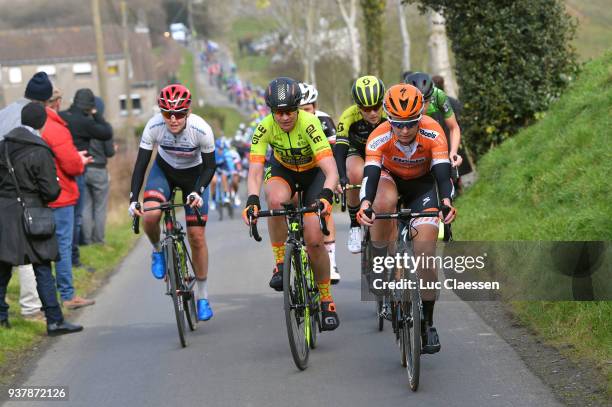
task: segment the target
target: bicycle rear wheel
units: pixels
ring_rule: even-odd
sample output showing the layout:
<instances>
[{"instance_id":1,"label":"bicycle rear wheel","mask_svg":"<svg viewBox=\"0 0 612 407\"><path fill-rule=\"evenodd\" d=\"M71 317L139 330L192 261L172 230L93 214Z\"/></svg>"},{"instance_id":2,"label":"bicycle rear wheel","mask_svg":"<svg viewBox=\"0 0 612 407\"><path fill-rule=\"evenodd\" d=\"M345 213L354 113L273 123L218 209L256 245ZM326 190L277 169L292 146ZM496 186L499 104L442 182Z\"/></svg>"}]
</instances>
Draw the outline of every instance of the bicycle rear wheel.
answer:
<instances>
[{"instance_id":1,"label":"bicycle rear wheel","mask_svg":"<svg viewBox=\"0 0 612 407\"><path fill-rule=\"evenodd\" d=\"M169 281L169 293L173 303L179 336L179 338L182 348L187 346L185 335L185 315L182 296L178 295L178 291L181 287L181 284L178 272L178 268L179 266L177 253L174 244L164 246L165 253L167 261L167 277Z\"/></svg>"},{"instance_id":2,"label":"bicycle rear wheel","mask_svg":"<svg viewBox=\"0 0 612 407\"><path fill-rule=\"evenodd\" d=\"M286 252L284 261L283 282L284 303L286 324L289 343L293 359L298 369L302 370L306 369L309 355L310 330L311 326L310 315L310 310L307 305L307 286L305 277L302 270L301 255L293 243L286 244Z\"/></svg>"}]
</instances>

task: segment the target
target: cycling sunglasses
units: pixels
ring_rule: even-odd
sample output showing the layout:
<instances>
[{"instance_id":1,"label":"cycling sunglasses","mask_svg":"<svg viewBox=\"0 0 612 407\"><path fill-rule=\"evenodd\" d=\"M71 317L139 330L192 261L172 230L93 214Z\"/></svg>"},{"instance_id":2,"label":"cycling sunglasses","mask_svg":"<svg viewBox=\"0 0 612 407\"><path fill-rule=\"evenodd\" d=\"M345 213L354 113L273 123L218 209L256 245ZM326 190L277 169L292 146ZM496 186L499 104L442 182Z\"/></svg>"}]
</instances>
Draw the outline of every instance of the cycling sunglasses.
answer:
<instances>
[{"instance_id":1,"label":"cycling sunglasses","mask_svg":"<svg viewBox=\"0 0 612 407\"><path fill-rule=\"evenodd\" d=\"M188 113L188 111L172 111L162 110L161 112L164 118L170 120L173 116L178 120L182 119L186 117Z\"/></svg>"},{"instance_id":2,"label":"cycling sunglasses","mask_svg":"<svg viewBox=\"0 0 612 407\"><path fill-rule=\"evenodd\" d=\"M359 106L359 108L362 112L367 113L374 112L374 111L378 112L381 108L382 104L378 104L376 105L367 107L365 106Z\"/></svg>"},{"instance_id":3,"label":"cycling sunglasses","mask_svg":"<svg viewBox=\"0 0 612 407\"><path fill-rule=\"evenodd\" d=\"M410 129L418 125L421 119L420 115L418 118L410 120L396 120L388 119L391 125L392 126L399 129L406 128Z\"/></svg>"},{"instance_id":4,"label":"cycling sunglasses","mask_svg":"<svg viewBox=\"0 0 612 407\"><path fill-rule=\"evenodd\" d=\"M275 109L271 111L275 114L281 115L284 114L289 114L297 111L298 110L297 106L296 108L287 108Z\"/></svg>"}]
</instances>

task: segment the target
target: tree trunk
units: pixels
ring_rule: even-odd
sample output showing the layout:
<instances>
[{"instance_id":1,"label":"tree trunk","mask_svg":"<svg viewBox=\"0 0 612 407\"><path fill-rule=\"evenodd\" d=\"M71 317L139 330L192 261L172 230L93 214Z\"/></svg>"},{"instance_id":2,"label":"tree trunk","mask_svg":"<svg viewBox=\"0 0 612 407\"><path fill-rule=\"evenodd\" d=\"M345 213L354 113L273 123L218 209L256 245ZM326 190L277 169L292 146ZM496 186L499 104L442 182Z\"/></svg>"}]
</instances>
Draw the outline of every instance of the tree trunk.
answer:
<instances>
[{"instance_id":1,"label":"tree trunk","mask_svg":"<svg viewBox=\"0 0 612 407\"><path fill-rule=\"evenodd\" d=\"M384 19L386 4L386 0L360 0L361 5L366 34L366 58L367 74L383 77L383 51L384 47L383 40Z\"/></svg>"},{"instance_id":2,"label":"tree trunk","mask_svg":"<svg viewBox=\"0 0 612 407\"><path fill-rule=\"evenodd\" d=\"M304 49L305 53L304 60L304 81L313 85L315 85L314 81L315 72L314 74L315 57L314 53L315 49L313 42L314 27L314 19L315 9L314 11L315 3L311 0L305 0L305 3L308 8L306 14L306 29Z\"/></svg>"},{"instance_id":3,"label":"tree trunk","mask_svg":"<svg viewBox=\"0 0 612 407\"><path fill-rule=\"evenodd\" d=\"M449 56L444 17L440 14L430 9L428 16L428 20L430 31L430 36L428 44L430 61L430 74L435 75L441 75L445 81L445 93L453 97L457 97L457 86L452 73Z\"/></svg>"},{"instance_id":4,"label":"tree trunk","mask_svg":"<svg viewBox=\"0 0 612 407\"><path fill-rule=\"evenodd\" d=\"M398 16L400 24L400 30L402 38L403 49L402 60L402 73L411 70L410 51L411 45L409 32L406 21L406 14L405 12L406 6L404 5L402 0L395 0L398 10Z\"/></svg>"},{"instance_id":5,"label":"tree trunk","mask_svg":"<svg viewBox=\"0 0 612 407\"><path fill-rule=\"evenodd\" d=\"M356 25L357 11L357 0L350 0L349 8L348 12L344 0L336 0L340 10L343 19L347 27L349 38L353 80L360 76L361 72L360 43L359 31Z\"/></svg>"}]
</instances>

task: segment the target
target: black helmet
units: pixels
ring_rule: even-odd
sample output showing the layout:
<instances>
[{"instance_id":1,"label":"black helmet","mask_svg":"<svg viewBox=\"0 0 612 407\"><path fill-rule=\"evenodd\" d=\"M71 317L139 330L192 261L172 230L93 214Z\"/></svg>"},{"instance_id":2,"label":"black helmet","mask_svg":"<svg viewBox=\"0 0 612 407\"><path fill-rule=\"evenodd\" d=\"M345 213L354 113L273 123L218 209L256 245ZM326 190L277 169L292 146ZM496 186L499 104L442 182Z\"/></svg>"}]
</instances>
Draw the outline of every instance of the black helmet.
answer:
<instances>
[{"instance_id":1,"label":"black helmet","mask_svg":"<svg viewBox=\"0 0 612 407\"><path fill-rule=\"evenodd\" d=\"M416 87L420 90L423 95L425 101L431 98L434 91L434 85L431 76L428 74L420 72L415 72L404 76L404 81L406 84L410 84Z\"/></svg>"},{"instance_id":2,"label":"black helmet","mask_svg":"<svg viewBox=\"0 0 612 407\"><path fill-rule=\"evenodd\" d=\"M298 82L288 77L280 77L271 81L267 87L265 93L265 101L267 106L273 111L280 109L298 109L302 95Z\"/></svg>"}]
</instances>

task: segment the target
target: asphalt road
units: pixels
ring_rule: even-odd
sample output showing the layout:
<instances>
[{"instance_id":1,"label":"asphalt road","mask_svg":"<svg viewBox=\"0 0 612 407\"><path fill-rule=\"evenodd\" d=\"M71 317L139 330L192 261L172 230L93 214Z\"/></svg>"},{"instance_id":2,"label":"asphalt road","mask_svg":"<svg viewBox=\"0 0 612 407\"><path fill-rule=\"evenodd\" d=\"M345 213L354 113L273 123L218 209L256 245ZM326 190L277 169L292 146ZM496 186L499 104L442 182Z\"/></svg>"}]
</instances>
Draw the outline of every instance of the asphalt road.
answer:
<instances>
[{"instance_id":1,"label":"asphalt road","mask_svg":"<svg viewBox=\"0 0 612 407\"><path fill-rule=\"evenodd\" d=\"M362 406L555 406L559 405L547 387L527 369L515 352L464 303L458 301L440 302L435 317L442 344L441 353L422 357L421 383L417 394L410 391L389 326L382 333L377 331L373 304L360 301L359 256L348 253L345 246L348 226L345 219L339 226L338 262L343 279L334 292L341 320L338 330L320 335L318 348L312 352L308 369L300 373L292 361L285 328L281 294L273 291L267 286L272 263L271 251L266 239L261 244L249 239L247 230L238 219L220 223L213 212L207 231L210 250L210 298L215 314L213 320L200 324L197 331L188 335L189 346L183 350L179 344L171 302L163 293L163 283L153 278L149 270L150 246L143 238L96 297L96 305L83 311L77 321L86 327L82 333L51 339L52 343L30 370L23 386L69 386L69 402L30 402L26 405L117 406L293 406L316 405L357 407ZM6 402L6 406L23 407L24 402ZM262 225L262 237L268 235Z\"/></svg>"}]
</instances>

